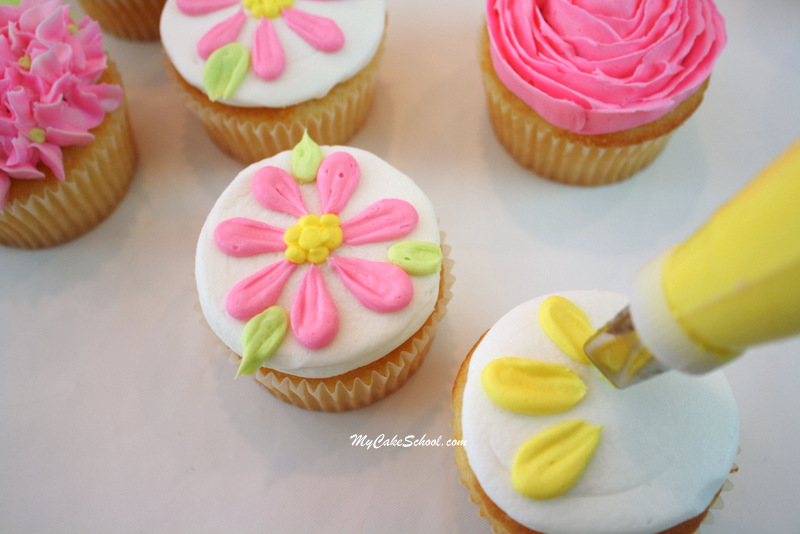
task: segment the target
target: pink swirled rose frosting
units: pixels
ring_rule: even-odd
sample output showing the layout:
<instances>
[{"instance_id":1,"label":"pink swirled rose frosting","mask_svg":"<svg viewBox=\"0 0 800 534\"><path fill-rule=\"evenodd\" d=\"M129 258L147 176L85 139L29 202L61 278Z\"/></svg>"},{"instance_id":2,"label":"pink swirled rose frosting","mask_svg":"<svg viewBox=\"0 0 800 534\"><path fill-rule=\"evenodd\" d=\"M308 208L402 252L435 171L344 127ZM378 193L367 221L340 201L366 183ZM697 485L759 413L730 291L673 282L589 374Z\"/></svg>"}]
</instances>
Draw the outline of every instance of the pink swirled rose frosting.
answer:
<instances>
[{"instance_id":1,"label":"pink swirled rose frosting","mask_svg":"<svg viewBox=\"0 0 800 534\"><path fill-rule=\"evenodd\" d=\"M39 164L48 167L59 181L65 179L62 156L62 147L88 144L94 137L89 131L103 121L105 114L117 108L123 100L122 88L116 85L95 83L106 68L106 57L102 48L102 37L99 25L87 17L76 23L69 15L69 6L63 6L59 0L23 0L17 5L0 5L0 187L0 208L5 205L12 179L40 179L46 177Z\"/></svg>"},{"instance_id":2,"label":"pink swirled rose frosting","mask_svg":"<svg viewBox=\"0 0 800 534\"><path fill-rule=\"evenodd\" d=\"M632 128L655 120L668 113L699 88L709 75L726 41L724 21L711 0L487 0L486 11L494 69L505 85L552 125L580 134L601 134Z\"/></svg>"}]
</instances>

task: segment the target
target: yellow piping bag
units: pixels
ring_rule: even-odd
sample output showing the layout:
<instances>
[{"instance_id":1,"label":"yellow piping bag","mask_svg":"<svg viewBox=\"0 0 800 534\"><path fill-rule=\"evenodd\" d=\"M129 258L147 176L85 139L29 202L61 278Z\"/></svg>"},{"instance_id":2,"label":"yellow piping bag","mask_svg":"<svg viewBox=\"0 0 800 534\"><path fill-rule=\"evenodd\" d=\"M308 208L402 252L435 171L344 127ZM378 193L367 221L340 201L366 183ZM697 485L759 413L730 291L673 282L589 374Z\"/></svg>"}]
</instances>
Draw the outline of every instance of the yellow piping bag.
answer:
<instances>
[{"instance_id":1,"label":"yellow piping bag","mask_svg":"<svg viewBox=\"0 0 800 534\"><path fill-rule=\"evenodd\" d=\"M725 204L688 240L666 251L647 264L637 275L630 305L589 339L584 348L586 355L617 387L625 387L670 369L696 374L708 372L730 361L750 347L800 333L800 144L799 140L767 167L739 193Z\"/></svg>"}]
</instances>

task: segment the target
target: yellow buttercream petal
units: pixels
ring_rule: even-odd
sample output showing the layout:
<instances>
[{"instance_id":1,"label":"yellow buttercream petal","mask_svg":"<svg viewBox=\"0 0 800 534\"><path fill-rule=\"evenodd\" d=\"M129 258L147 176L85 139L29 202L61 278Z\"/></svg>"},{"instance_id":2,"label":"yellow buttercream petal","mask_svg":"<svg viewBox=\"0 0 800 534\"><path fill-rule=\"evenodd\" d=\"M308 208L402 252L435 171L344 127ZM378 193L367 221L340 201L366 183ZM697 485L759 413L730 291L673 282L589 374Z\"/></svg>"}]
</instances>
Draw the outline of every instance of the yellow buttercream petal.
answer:
<instances>
[{"instance_id":1,"label":"yellow buttercream petal","mask_svg":"<svg viewBox=\"0 0 800 534\"><path fill-rule=\"evenodd\" d=\"M515 489L524 496L532 499L541 500L557 497L567 491L576 483L583 473L594 453L598 444L602 430L601 426L590 425L579 419L575 419L553 426L531 438L521 446L515 456L512 467L512 482Z\"/></svg>"},{"instance_id":2,"label":"yellow buttercream petal","mask_svg":"<svg viewBox=\"0 0 800 534\"><path fill-rule=\"evenodd\" d=\"M570 409L583 399L587 390L585 383L574 371L563 365L515 357L504 357L492 361L482 370L481 381L485 392L494 403L512 412L534 415L543 415L563 412Z\"/></svg>"},{"instance_id":3,"label":"yellow buttercream petal","mask_svg":"<svg viewBox=\"0 0 800 534\"><path fill-rule=\"evenodd\" d=\"M591 363L584 351L584 346L586 342L595 332L584 311L567 299L559 296L553 296L546 299L541 306L539 312L539 321L542 328L549 338L571 358L579 363L586 364Z\"/></svg>"}]
</instances>

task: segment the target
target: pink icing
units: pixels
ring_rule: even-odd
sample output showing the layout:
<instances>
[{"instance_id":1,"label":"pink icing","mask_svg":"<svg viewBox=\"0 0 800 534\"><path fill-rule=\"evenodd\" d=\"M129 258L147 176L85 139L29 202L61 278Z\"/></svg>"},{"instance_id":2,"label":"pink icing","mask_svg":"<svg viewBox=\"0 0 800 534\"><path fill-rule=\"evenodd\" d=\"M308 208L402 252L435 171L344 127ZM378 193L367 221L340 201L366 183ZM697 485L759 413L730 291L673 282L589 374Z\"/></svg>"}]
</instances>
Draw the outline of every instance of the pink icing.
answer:
<instances>
[{"instance_id":1,"label":"pink icing","mask_svg":"<svg viewBox=\"0 0 800 534\"><path fill-rule=\"evenodd\" d=\"M294 336L302 346L312 349L321 349L328 345L336 336L339 326L339 318L337 309L324 283L320 269L313 264L303 277L299 288L292 303L291 314L291 325Z\"/></svg>"},{"instance_id":2,"label":"pink icing","mask_svg":"<svg viewBox=\"0 0 800 534\"><path fill-rule=\"evenodd\" d=\"M386 241L404 236L414 229L418 220L417 212L411 204L405 201L397 199L384 199L374 203L358 214L341 225L344 243L356 245L361 244Z\"/></svg>"},{"instance_id":3,"label":"pink icing","mask_svg":"<svg viewBox=\"0 0 800 534\"><path fill-rule=\"evenodd\" d=\"M234 41L247 21L247 17L243 9L238 9L234 14L215 25L197 42L197 53L203 59L208 59L213 52L224 45Z\"/></svg>"},{"instance_id":4,"label":"pink icing","mask_svg":"<svg viewBox=\"0 0 800 534\"><path fill-rule=\"evenodd\" d=\"M413 285L408 275L399 267L390 263L369 261L357 258L331 256L328 262L348 289L354 294L361 304L372 310L380 312L392 312L400 310L409 304L413 296Z\"/></svg>"},{"instance_id":5,"label":"pink icing","mask_svg":"<svg viewBox=\"0 0 800 534\"><path fill-rule=\"evenodd\" d=\"M324 213L339 214L344 207L357 187L360 179L360 169L355 159L349 154L345 152L336 152L324 159L318 170L316 179L321 201L321 208Z\"/></svg>"},{"instance_id":6,"label":"pink icing","mask_svg":"<svg viewBox=\"0 0 800 534\"><path fill-rule=\"evenodd\" d=\"M334 339L339 327L338 310L326 287L321 271L327 265L364 307L377 312L393 312L405 308L413 299L414 287L409 276L403 269L389 262L378 262L330 254L322 264L309 264L291 304L290 322L294 336L302 345L312 349L324 348ZM341 223L343 241L349 245L383 242L404 237L414 229L419 215L410 203L397 199L383 199L375 202L350 219ZM226 311L235 318L246 322L277 302L289 278L299 266L286 258L277 260L272 257L273 262L234 285L226 299ZM282 230L260 221L239 217L221 221L215 229L214 238L219 249L230 256L241 257L287 250ZM360 168L355 158L347 152L334 152L322 161L317 172L316 186L323 213L340 213L355 192L360 180ZM300 217L307 214L301 188L285 170L270 165L259 168L254 174L251 183L253 193L259 203L267 209Z\"/></svg>"},{"instance_id":7,"label":"pink icing","mask_svg":"<svg viewBox=\"0 0 800 534\"><path fill-rule=\"evenodd\" d=\"M42 179L45 175L38 165L47 166L59 180L65 180L61 147L88 144L94 137L89 131L104 120L105 114L117 108L123 100L122 88L116 85L95 83L107 66L99 25L85 16L78 24L69 16L69 6L62 6L60 0L23 0L18 6L0 5L0 68L2 72L0 83L0 208L6 203L12 179Z\"/></svg>"},{"instance_id":8,"label":"pink icing","mask_svg":"<svg viewBox=\"0 0 800 534\"><path fill-rule=\"evenodd\" d=\"M254 72L262 79L269 81L278 78L285 68L285 53L276 34L274 26L269 18L263 18L257 27L254 36L254 41L252 61Z\"/></svg>"},{"instance_id":9,"label":"pink icing","mask_svg":"<svg viewBox=\"0 0 800 534\"><path fill-rule=\"evenodd\" d=\"M269 265L236 284L229 293L226 302L226 309L231 316L244 321L248 320L276 303L288 278L295 270L297 265L287 260L283 260Z\"/></svg>"},{"instance_id":10,"label":"pink icing","mask_svg":"<svg viewBox=\"0 0 800 534\"><path fill-rule=\"evenodd\" d=\"M292 8L282 10L282 14L288 26L315 48L324 52L335 52L341 49L344 44L344 36L341 30L335 22L328 18L311 14Z\"/></svg>"},{"instance_id":11,"label":"pink icing","mask_svg":"<svg viewBox=\"0 0 800 534\"><path fill-rule=\"evenodd\" d=\"M601 134L632 128L655 120L668 113L699 88L709 75L726 41L724 21L711 0L620 0L612 2L597 0L487 0L486 13L491 45L490 50L494 69L505 85L544 118L555 126L580 134Z\"/></svg>"}]
</instances>

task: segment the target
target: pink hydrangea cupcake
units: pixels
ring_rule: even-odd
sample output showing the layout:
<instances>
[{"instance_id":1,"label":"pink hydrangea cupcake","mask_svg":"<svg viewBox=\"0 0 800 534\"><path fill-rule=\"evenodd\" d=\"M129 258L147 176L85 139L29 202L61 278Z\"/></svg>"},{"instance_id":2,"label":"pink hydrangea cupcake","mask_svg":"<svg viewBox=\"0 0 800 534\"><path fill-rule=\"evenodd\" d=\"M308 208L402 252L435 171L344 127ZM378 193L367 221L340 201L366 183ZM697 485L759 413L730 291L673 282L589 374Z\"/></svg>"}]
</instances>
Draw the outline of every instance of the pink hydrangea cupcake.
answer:
<instances>
[{"instance_id":1,"label":"pink hydrangea cupcake","mask_svg":"<svg viewBox=\"0 0 800 534\"><path fill-rule=\"evenodd\" d=\"M663 149L674 130L690 117L700 104L715 62L726 42L724 21L711 0L632 0L613 2L595 2L560 0L486 0L486 27L480 47L482 73L491 122L500 142L519 164L548 179L574 185L602 185L622 180L645 168Z\"/></svg>"},{"instance_id":2,"label":"pink hydrangea cupcake","mask_svg":"<svg viewBox=\"0 0 800 534\"><path fill-rule=\"evenodd\" d=\"M97 225L111 213L126 194L135 168L136 153L129 125L120 75L103 51L99 25L87 17L77 22L70 17L69 8L56 0L23 0L17 5L0 5L0 53L2 64L0 83L0 245L24 248L42 248L58 245L82 235Z\"/></svg>"}]
</instances>

